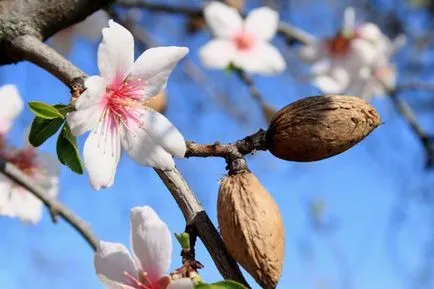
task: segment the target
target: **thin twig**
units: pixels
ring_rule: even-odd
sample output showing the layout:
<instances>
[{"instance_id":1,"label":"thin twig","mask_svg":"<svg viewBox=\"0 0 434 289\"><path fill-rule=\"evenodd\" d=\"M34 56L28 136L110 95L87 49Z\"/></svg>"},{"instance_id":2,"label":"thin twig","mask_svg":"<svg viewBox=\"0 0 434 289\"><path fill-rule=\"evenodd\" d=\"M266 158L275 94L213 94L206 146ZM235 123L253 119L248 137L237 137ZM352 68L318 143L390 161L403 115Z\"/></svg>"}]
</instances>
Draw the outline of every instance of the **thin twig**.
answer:
<instances>
[{"instance_id":1,"label":"thin twig","mask_svg":"<svg viewBox=\"0 0 434 289\"><path fill-rule=\"evenodd\" d=\"M247 75L244 71L237 69L236 72L241 81L243 81L246 85L250 94L254 100L258 103L262 111L264 118L269 122L270 122L272 118L276 111L277 110L270 105L269 105L265 98L256 86L252 78Z\"/></svg>"},{"instance_id":2,"label":"thin twig","mask_svg":"<svg viewBox=\"0 0 434 289\"><path fill-rule=\"evenodd\" d=\"M157 12L163 12L173 14L179 14L191 17L203 16L203 7L195 7L175 5L168 4L154 3L150 1L136 0L121 0L116 3L120 6L127 8L141 8ZM314 41L315 37L306 32L287 23L280 21L278 27L278 33L283 37L284 37L288 44L293 44L295 40L295 42L299 42L305 44L309 44Z\"/></svg>"},{"instance_id":3,"label":"thin twig","mask_svg":"<svg viewBox=\"0 0 434 289\"><path fill-rule=\"evenodd\" d=\"M403 100L398 97L398 90L390 91L390 98L392 102L397 110L408 124L421 143L427 155L427 159L426 166L429 168L434 165L434 137L429 135L428 134L417 121L415 114L409 104Z\"/></svg>"},{"instance_id":4,"label":"thin twig","mask_svg":"<svg viewBox=\"0 0 434 289\"><path fill-rule=\"evenodd\" d=\"M194 225L197 229L199 236L204 243L219 271L225 279L230 279L248 285L241 272L236 262L228 252L217 230L214 226L203 208L194 194L177 169L166 171L156 169L155 170L175 199L184 215L188 225ZM35 64L45 68L51 71L57 71L54 75L70 87L72 79L77 84L77 75L82 75L83 78L86 77L81 70L71 64L67 68L61 67L46 67L45 58L35 57L26 58ZM49 65L54 66L63 63L59 61L49 62ZM50 49L46 46L38 45L41 50ZM24 183L26 186L32 188L30 180L26 180L29 182ZM46 55L46 52L40 51L41 55ZM21 50L23 53L27 50Z\"/></svg>"},{"instance_id":5,"label":"thin twig","mask_svg":"<svg viewBox=\"0 0 434 289\"><path fill-rule=\"evenodd\" d=\"M12 164L0 159L0 172L17 184L25 188L30 193L37 197L49 210L53 220L54 221L58 215L63 218L68 223L86 240L93 250L96 250L99 240L93 233L88 225L73 212L61 203L47 194L43 189L38 186L34 185L34 180L22 173L17 167Z\"/></svg>"}]
</instances>

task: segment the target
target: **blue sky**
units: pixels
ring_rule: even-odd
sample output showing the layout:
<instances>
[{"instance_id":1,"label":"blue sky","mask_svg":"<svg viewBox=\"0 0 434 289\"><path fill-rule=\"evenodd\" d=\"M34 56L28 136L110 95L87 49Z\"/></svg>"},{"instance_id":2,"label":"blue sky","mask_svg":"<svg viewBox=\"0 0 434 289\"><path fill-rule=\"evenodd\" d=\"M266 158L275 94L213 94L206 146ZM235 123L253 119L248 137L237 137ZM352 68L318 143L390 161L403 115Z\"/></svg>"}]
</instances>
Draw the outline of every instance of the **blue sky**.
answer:
<instances>
[{"instance_id":1,"label":"blue sky","mask_svg":"<svg viewBox=\"0 0 434 289\"><path fill-rule=\"evenodd\" d=\"M372 101L385 123L361 143L343 154L320 162L308 163L294 163L282 161L263 151L248 157L249 167L272 195L281 209L285 223L286 251L284 271L278 288L406 288L433 274L422 267L433 244L433 220L432 199L434 179L433 172L424 170L425 155L420 145L386 97ZM0 218L1 237L0 248L0 287L9 289L30 288L102 288L93 270L93 252L74 230L62 221L53 225L46 211L43 220L36 226L23 224L16 219ZM114 187L98 192L92 191L86 175L78 176L64 167L61 172L60 200L87 221L100 239L129 245L129 210L135 206L149 205L155 209L173 232L181 232L185 226L182 215L171 196L152 169L140 167L124 156L119 165ZM229 95L234 107L247 117L249 123L243 124L235 120L208 95L203 87L198 86L186 76L180 63L170 78L168 86L169 107L166 115L180 130L186 139L204 143L233 141L266 127L255 104L250 98L245 87L235 76L219 71L204 71L219 89ZM34 100L55 103L68 101L68 90L62 83L43 70L29 63L0 67L0 84L15 83L25 101ZM177 160L177 165L215 223L218 182L225 174L223 159L197 159ZM317 35L330 35L339 24L342 7L312 0L291 9L282 9L283 18ZM188 58L200 66L197 55L198 48L210 38L206 30L192 37L181 34L183 17L144 13L142 22L145 28L152 32L157 41L165 45L186 45L191 49ZM279 77L254 77L258 88L274 106L281 107L301 97L319 94L309 83L299 83L289 71ZM96 45L79 38L75 43L70 59L88 74L96 74ZM333 230L321 233L310 225L308 202L322 200L325 204L324 219L333 224ZM207 252L199 241L197 258L206 266L200 273L205 281L214 281L221 279ZM10 141L18 146L22 145L22 132L31 122L32 116L27 107L16 123L9 137ZM416 11L411 16L412 30L417 31L427 16ZM418 115L421 123L433 133L433 118L429 111ZM404 96L412 103L429 100L429 95L412 93ZM412 56L410 47L397 56L399 66ZM179 248L174 245L172 269L180 265ZM55 153L54 138L42 146L40 150ZM382 12L390 8L390 1L373 1ZM432 61L432 53L420 55L427 64ZM299 63L294 62L287 65L298 70ZM274 41L281 48L286 49L280 39ZM402 72L400 80L408 76L408 72ZM85 138L80 138L81 148ZM426 74L424 80L431 80Z\"/></svg>"}]
</instances>

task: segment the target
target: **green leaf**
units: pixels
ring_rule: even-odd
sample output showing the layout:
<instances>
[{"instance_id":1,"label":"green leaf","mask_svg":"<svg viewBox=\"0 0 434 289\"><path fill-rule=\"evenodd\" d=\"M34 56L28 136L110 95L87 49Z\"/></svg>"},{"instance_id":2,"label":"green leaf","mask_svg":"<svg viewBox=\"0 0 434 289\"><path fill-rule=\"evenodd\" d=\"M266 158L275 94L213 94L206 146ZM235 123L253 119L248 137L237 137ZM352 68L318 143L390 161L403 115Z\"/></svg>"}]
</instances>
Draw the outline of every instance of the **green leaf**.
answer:
<instances>
[{"instance_id":1,"label":"green leaf","mask_svg":"<svg viewBox=\"0 0 434 289\"><path fill-rule=\"evenodd\" d=\"M58 138L57 143L57 153L59 161L66 166L67 166L73 171L79 174L83 174L83 166L81 162L77 145L76 137L72 135L70 131L69 126L65 123Z\"/></svg>"},{"instance_id":2,"label":"green leaf","mask_svg":"<svg viewBox=\"0 0 434 289\"><path fill-rule=\"evenodd\" d=\"M63 117L65 116L61 113L54 107L50 105L40 102L29 102L29 107L32 112L38 117L45 119L65 118Z\"/></svg>"},{"instance_id":3,"label":"green leaf","mask_svg":"<svg viewBox=\"0 0 434 289\"><path fill-rule=\"evenodd\" d=\"M190 238L188 233L184 232L180 234L175 233L175 236L180 245L181 245L182 249L187 250L191 249L190 248Z\"/></svg>"},{"instance_id":4,"label":"green leaf","mask_svg":"<svg viewBox=\"0 0 434 289\"><path fill-rule=\"evenodd\" d=\"M64 119L60 118L50 119L44 119L39 117L35 117L31 125L29 136L29 141L32 146L37 147L43 144L46 140L52 136L57 132L64 122Z\"/></svg>"},{"instance_id":5,"label":"green leaf","mask_svg":"<svg viewBox=\"0 0 434 289\"><path fill-rule=\"evenodd\" d=\"M235 66L232 62L224 69L225 73L231 74L229 73L239 73L237 72L242 71L239 67Z\"/></svg>"},{"instance_id":6,"label":"green leaf","mask_svg":"<svg viewBox=\"0 0 434 289\"><path fill-rule=\"evenodd\" d=\"M71 112L75 109L70 105L61 104L57 104L53 106L56 110L64 116L67 116L65 115L69 112Z\"/></svg>"},{"instance_id":7,"label":"green leaf","mask_svg":"<svg viewBox=\"0 0 434 289\"><path fill-rule=\"evenodd\" d=\"M230 280L225 280L223 281L222 281L210 284L200 283L195 285L195 288L198 289L248 289L245 286L237 282Z\"/></svg>"}]
</instances>

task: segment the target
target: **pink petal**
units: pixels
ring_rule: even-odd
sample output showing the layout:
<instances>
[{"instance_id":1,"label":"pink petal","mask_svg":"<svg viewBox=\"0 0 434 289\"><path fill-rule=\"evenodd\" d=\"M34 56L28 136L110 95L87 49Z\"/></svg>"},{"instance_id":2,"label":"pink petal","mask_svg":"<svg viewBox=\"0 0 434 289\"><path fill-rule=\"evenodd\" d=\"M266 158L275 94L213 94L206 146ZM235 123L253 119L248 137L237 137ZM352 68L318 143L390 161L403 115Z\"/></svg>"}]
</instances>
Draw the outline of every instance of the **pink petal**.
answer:
<instances>
[{"instance_id":1,"label":"pink petal","mask_svg":"<svg viewBox=\"0 0 434 289\"><path fill-rule=\"evenodd\" d=\"M203 64L209 68L222 69L226 68L233 60L236 54L236 49L231 40L216 39L209 42L200 49L200 58Z\"/></svg>"},{"instance_id":2,"label":"pink petal","mask_svg":"<svg viewBox=\"0 0 434 289\"><path fill-rule=\"evenodd\" d=\"M279 16L277 12L267 7L257 8L252 10L247 17L245 21L245 30L259 40L268 41L272 39L276 33L278 25Z\"/></svg>"},{"instance_id":3,"label":"pink petal","mask_svg":"<svg viewBox=\"0 0 434 289\"><path fill-rule=\"evenodd\" d=\"M213 1L205 7L204 11L204 15L207 23L214 35L219 38L223 38L230 39L236 34L241 32L243 28L243 21L238 11L234 8L224 4L216 1Z\"/></svg>"},{"instance_id":4,"label":"pink petal","mask_svg":"<svg viewBox=\"0 0 434 289\"><path fill-rule=\"evenodd\" d=\"M131 243L135 257L143 272L146 272L152 282L158 281L170 267L172 250L171 234L166 224L162 221L154 210L147 206L142 207L136 207L131 210Z\"/></svg>"},{"instance_id":5,"label":"pink petal","mask_svg":"<svg viewBox=\"0 0 434 289\"><path fill-rule=\"evenodd\" d=\"M98 248L94 256L94 265L96 273L101 282L108 288L118 289L133 288L129 286L125 285L128 279L126 277L125 272L134 277L138 277L138 272L135 266L133 259L124 245L120 244L100 241Z\"/></svg>"},{"instance_id":6,"label":"pink petal","mask_svg":"<svg viewBox=\"0 0 434 289\"><path fill-rule=\"evenodd\" d=\"M130 70L134 60L134 42L133 37L127 29L110 19L109 23L109 27L102 30L103 38L98 50L98 65L101 76L104 78L107 84L116 85L124 81Z\"/></svg>"},{"instance_id":7,"label":"pink petal","mask_svg":"<svg viewBox=\"0 0 434 289\"><path fill-rule=\"evenodd\" d=\"M132 67L131 73L128 77L129 80L139 80L143 82L144 86L144 97L151 97L159 93L162 89L166 87L168 78L178 61L184 57L189 51L187 47L181 47L172 46L168 47L159 47L146 50L135 62Z\"/></svg>"},{"instance_id":8,"label":"pink petal","mask_svg":"<svg viewBox=\"0 0 434 289\"><path fill-rule=\"evenodd\" d=\"M115 120L105 117L97 126L94 130L91 131L84 145L83 155L84 159L84 165L89 175L90 181L95 190L109 187L113 184L117 166L121 155L120 138L118 128L116 125Z\"/></svg>"}]
</instances>

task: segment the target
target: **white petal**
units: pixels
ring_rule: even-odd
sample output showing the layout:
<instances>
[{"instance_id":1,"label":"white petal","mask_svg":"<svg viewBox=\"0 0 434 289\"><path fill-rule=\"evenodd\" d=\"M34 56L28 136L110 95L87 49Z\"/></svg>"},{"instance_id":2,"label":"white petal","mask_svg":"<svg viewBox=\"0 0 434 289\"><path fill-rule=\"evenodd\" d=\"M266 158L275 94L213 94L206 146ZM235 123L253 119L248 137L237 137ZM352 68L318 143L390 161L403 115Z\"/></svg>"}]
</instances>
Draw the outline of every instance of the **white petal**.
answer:
<instances>
[{"instance_id":1,"label":"white petal","mask_svg":"<svg viewBox=\"0 0 434 289\"><path fill-rule=\"evenodd\" d=\"M147 116L144 111L140 112L139 121L129 120L127 126L123 128L121 141L123 149L128 153L128 155L138 163L144 166L149 166L166 170L174 169L175 165L171 154L164 149L161 144L157 143L158 139L156 139L148 132L150 124L141 121L142 118L146 120ZM179 142L173 145L179 149Z\"/></svg>"},{"instance_id":2,"label":"white petal","mask_svg":"<svg viewBox=\"0 0 434 289\"><path fill-rule=\"evenodd\" d=\"M91 130L95 128L102 115L104 106L100 104L103 99L105 92L105 82L101 77L97 76L93 76L88 78L85 82L87 88L80 96L77 101L75 106L76 110L68 114L66 118L68 124L70 128L73 135L77 136L82 134L87 131Z\"/></svg>"},{"instance_id":3,"label":"white petal","mask_svg":"<svg viewBox=\"0 0 434 289\"><path fill-rule=\"evenodd\" d=\"M109 27L102 30L103 38L98 50L98 65L100 73L107 83L107 84L116 86L116 84L122 83L130 71L132 65L134 60L134 43L133 37L127 29L110 19L109 23Z\"/></svg>"},{"instance_id":4,"label":"white petal","mask_svg":"<svg viewBox=\"0 0 434 289\"><path fill-rule=\"evenodd\" d=\"M159 93L162 89L166 87L168 78L178 61L184 57L189 51L187 47L180 47L173 46L169 47L159 47L146 50L136 61L133 65L130 75L128 76L128 80L141 80L144 85L144 97L151 97Z\"/></svg>"},{"instance_id":5,"label":"white petal","mask_svg":"<svg viewBox=\"0 0 434 289\"><path fill-rule=\"evenodd\" d=\"M338 68L333 68L329 75L323 75L317 76L313 79L313 83L325 94L338 94L343 93L348 86L350 77L348 73L344 69Z\"/></svg>"},{"instance_id":6,"label":"white petal","mask_svg":"<svg viewBox=\"0 0 434 289\"><path fill-rule=\"evenodd\" d=\"M224 4L216 1L213 1L205 7L204 11L204 15L207 23L214 35L219 38L225 38L230 39L236 34L242 32L243 21L238 11L234 8Z\"/></svg>"},{"instance_id":7,"label":"white petal","mask_svg":"<svg viewBox=\"0 0 434 289\"><path fill-rule=\"evenodd\" d=\"M0 174L0 215L8 216L11 217L15 217L15 209L12 202L11 203L11 198L12 188L13 184L11 180L2 174Z\"/></svg>"},{"instance_id":8,"label":"white petal","mask_svg":"<svg viewBox=\"0 0 434 289\"><path fill-rule=\"evenodd\" d=\"M97 190L109 187L113 184L117 166L121 155L120 138L118 125L115 120L105 117L102 121L98 123L97 127L91 131L84 145L83 155L85 168L88 172L91 184Z\"/></svg>"},{"instance_id":9,"label":"white petal","mask_svg":"<svg viewBox=\"0 0 434 289\"><path fill-rule=\"evenodd\" d=\"M250 51L246 53L247 52L240 51L237 55L234 61L235 65L250 73L254 73L266 75L270 75L282 73L286 67L286 63L278 50L267 42L260 43L262 42L256 44L254 48Z\"/></svg>"},{"instance_id":10,"label":"white petal","mask_svg":"<svg viewBox=\"0 0 434 289\"><path fill-rule=\"evenodd\" d=\"M4 134L8 132L12 125L13 121L21 112L23 108L23 102L21 98L15 85L10 84L0 87L0 103L1 101L0 110L0 134Z\"/></svg>"},{"instance_id":11,"label":"white petal","mask_svg":"<svg viewBox=\"0 0 434 289\"><path fill-rule=\"evenodd\" d=\"M194 287L193 283L192 283L191 279L187 278L184 278L171 282L167 288L168 289L193 289Z\"/></svg>"},{"instance_id":12,"label":"white petal","mask_svg":"<svg viewBox=\"0 0 434 289\"><path fill-rule=\"evenodd\" d=\"M324 56L324 48L321 41L316 41L309 45L305 45L300 48L298 54L300 58L304 61L309 63L315 61L319 58Z\"/></svg>"},{"instance_id":13,"label":"white petal","mask_svg":"<svg viewBox=\"0 0 434 289\"><path fill-rule=\"evenodd\" d=\"M372 23L365 23L363 24L357 28L357 36L366 40L373 42L378 41L383 35L380 29L376 24Z\"/></svg>"},{"instance_id":14,"label":"white petal","mask_svg":"<svg viewBox=\"0 0 434 289\"><path fill-rule=\"evenodd\" d=\"M320 75L328 73L332 68L333 63L331 58L325 57L327 58L323 58L316 62L311 66L311 71L313 75Z\"/></svg>"},{"instance_id":15,"label":"white petal","mask_svg":"<svg viewBox=\"0 0 434 289\"><path fill-rule=\"evenodd\" d=\"M353 7L348 7L344 9L343 24L343 29L344 33L351 33L355 28L356 20L355 11Z\"/></svg>"},{"instance_id":16,"label":"white petal","mask_svg":"<svg viewBox=\"0 0 434 289\"><path fill-rule=\"evenodd\" d=\"M216 39L209 42L200 49L200 58L203 64L209 68L222 69L226 68L231 62L234 58L236 53L236 48L230 40Z\"/></svg>"},{"instance_id":17,"label":"white petal","mask_svg":"<svg viewBox=\"0 0 434 289\"><path fill-rule=\"evenodd\" d=\"M53 35L51 39L51 47L55 49L56 51L65 56L71 51L73 44L74 38L74 34L75 30L73 25L70 27L62 30Z\"/></svg>"},{"instance_id":18,"label":"white petal","mask_svg":"<svg viewBox=\"0 0 434 289\"><path fill-rule=\"evenodd\" d=\"M277 12L267 7L263 7L254 9L250 12L245 21L245 28L247 32L253 35L256 39L261 40L268 41L272 39L276 33L278 25L279 16Z\"/></svg>"},{"instance_id":19,"label":"white petal","mask_svg":"<svg viewBox=\"0 0 434 289\"><path fill-rule=\"evenodd\" d=\"M378 49L370 43L364 40L360 39L354 39L351 43L351 54L347 56L349 60L355 62L360 63L360 65L369 65L371 64L378 59L379 56Z\"/></svg>"},{"instance_id":20,"label":"white petal","mask_svg":"<svg viewBox=\"0 0 434 289\"><path fill-rule=\"evenodd\" d=\"M147 206L142 207L136 207L131 210L131 243L135 257L140 264L142 271L148 273L151 281L154 282L158 281L168 270L170 266L172 250L171 234L166 224L162 221L154 210Z\"/></svg>"},{"instance_id":21,"label":"white petal","mask_svg":"<svg viewBox=\"0 0 434 289\"><path fill-rule=\"evenodd\" d=\"M11 197L11 203L14 205L16 217L25 222L36 224L40 221L42 217L43 207L43 203L37 198L29 192L23 188L18 186L14 186L12 190Z\"/></svg>"},{"instance_id":22,"label":"white petal","mask_svg":"<svg viewBox=\"0 0 434 289\"><path fill-rule=\"evenodd\" d=\"M126 288L133 288L125 285L128 280L126 277L125 272L134 277L138 277L138 272L133 259L124 245L117 243L113 243L100 241L96 252L94 256L94 265L96 273L101 282L105 284L107 288L119 289Z\"/></svg>"},{"instance_id":23,"label":"white petal","mask_svg":"<svg viewBox=\"0 0 434 289\"><path fill-rule=\"evenodd\" d=\"M77 24L76 25L76 30L78 34L82 35L91 41L98 41L101 37L101 31L106 25L109 20L108 13L103 10L99 10L89 16L83 21Z\"/></svg>"}]
</instances>

